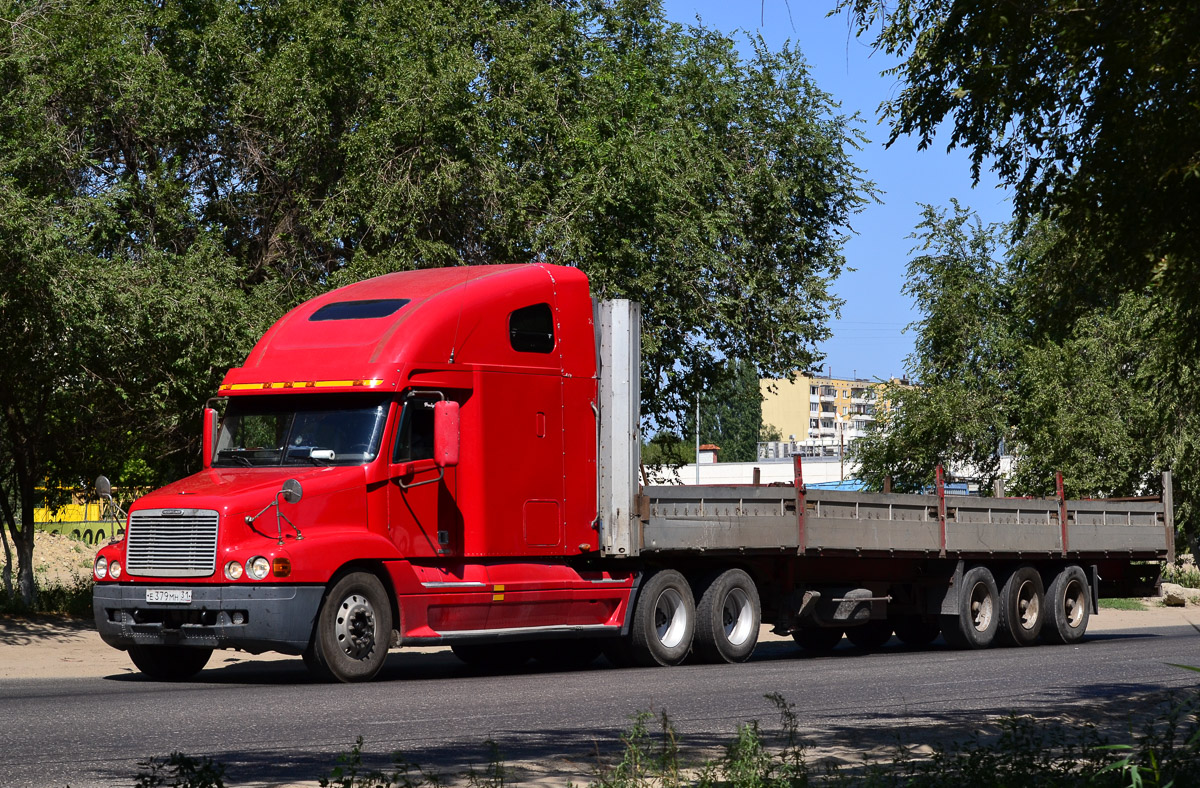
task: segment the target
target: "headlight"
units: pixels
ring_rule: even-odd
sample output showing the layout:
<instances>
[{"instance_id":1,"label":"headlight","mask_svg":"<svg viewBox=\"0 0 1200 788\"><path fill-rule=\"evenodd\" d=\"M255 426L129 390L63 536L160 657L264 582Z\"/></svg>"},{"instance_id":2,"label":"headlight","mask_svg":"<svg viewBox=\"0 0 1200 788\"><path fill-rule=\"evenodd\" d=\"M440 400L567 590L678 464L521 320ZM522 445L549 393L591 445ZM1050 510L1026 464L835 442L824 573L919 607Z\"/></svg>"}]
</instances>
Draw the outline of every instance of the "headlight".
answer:
<instances>
[{"instance_id":1,"label":"headlight","mask_svg":"<svg viewBox=\"0 0 1200 788\"><path fill-rule=\"evenodd\" d=\"M117 579L121 576L122 570L121 564L117 561L113 560L109 566L109 573L112 579Z\"/></svg>"},{"instance_id":2,"label":"headlight","mask_svg":"<svg viewBox=\"0 0 1200 788\"><path fill-rule=\"evenodd\" d=\"M247 573L253 578L257 580L262 580L269 574L271 566L269 561L264 557L260 556L256 556L247 561L246 568Z\"/></svg>"},{"instance_id":3,"label":"headlight","mask_svg":"<svg viewBox=\"0 0 1200 788\"><path fill-rule=\"evenodd\" d=\"M94 567L94 574L99 579L105 579L108 572L108 559L102 555L97 557Z\"/></svg>"},{"instance_id":4,"label":"headlight","mask_svg":"<svg viewBox=\"0 0 1200 788\"><path fill-rule=\"evenodd\" d=\"M243 567L238 561L231 561L225 565L225 574L228 579L233 580L237 580L241 578L243 574Z\"/></svg>"}]
</instances>

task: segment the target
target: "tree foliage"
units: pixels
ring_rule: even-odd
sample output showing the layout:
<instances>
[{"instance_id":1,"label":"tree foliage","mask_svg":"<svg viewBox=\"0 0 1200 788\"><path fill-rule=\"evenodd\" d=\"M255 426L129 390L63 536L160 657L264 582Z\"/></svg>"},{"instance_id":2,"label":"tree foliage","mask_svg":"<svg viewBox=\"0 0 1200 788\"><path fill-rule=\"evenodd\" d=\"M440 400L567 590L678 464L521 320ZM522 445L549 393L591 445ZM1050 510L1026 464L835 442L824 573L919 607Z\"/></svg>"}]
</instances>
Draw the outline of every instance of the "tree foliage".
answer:
<instances>
[{"instance_id":1,"label":"tree foliage","mask_svg":"<svg viewBox=\"0 0 1200 788\"><path fill-rule=\"evenodd\" d=\"M1034 2L967 3L956 0L840 0L862 36L873 37L874 46L903 60L893 71L902 87L883 109L892 126L889 144L912 133L922 148L931 145L938 130L948 128L950 145L968 150L976 177L989 164L1014 191L1017 236L1041 220L1051 220L1060 231L1044 258L1045 296L1041 310L1077 314L1098 305L1113 306L1121 292L1139 292L1149 285L1160 285L1176 302L1180 318L1200 325L1200 311L1191 295L1200 279L1200 94L1200 6L1179 0L1148 5L1117 0L1038 0Z\"/></svg>"},{"instance_id":2,"label":"tree foliage","mask_svg":"<svg viewBox=\"0 0 1200 788\"><path fill-rule=\"evenodd\" d=\"M1005 486L1010 494L1040 496L1054 493L1056 471L1063 474L1066 493L1072 497L1158 494L1163 470L1175 471L1176 521L1197 546L1200 461L1196 436L1200 434L1200 397L1195 364L1176 353L1181 323L1169 300L1152 291L1124 294L1112 307L1098 307L1076 319L1066 332L1050 331L1029 316L1038 312L1044 297L1037 261L1056 242L1056 228L1041 225L1014 247L1004 243L1007 227L983 227L968 210L956 204L950 212L929 207L915 237L920 241L909 267L905 292L914 297L921 317L912 327L916 333L915 350L906 365L917 386L888 385L874 431L852 447L863 478L877 490L889 476L898 491L914 491L930 484L938 463L988 489L1000 473L1000 454L1009 454L1014 462Z\"/></svg>"},{"instance_id":3,"label":"tree foliage","mask_svg":"<svg viewBox=\"0 0 1200 788\"><path fill-rule=\"evenodd\" d=\"M285 0L254 4L227 0L133 3L116 0L0 1L0 372L12 383L0 396L0 502L19 553L32 555L32 506L59 488L117 466L163 478L196 466L194 415L224 369L240 361L258 334L287 308L320 290L380 273L428 266L546 261L584 268L600 297L631 297L644 303L644 411L666 425L688 411L696 391L726 375L723 358L744 358L763 376L808 366L838 304L830 291L851 216L873 193L849 158L861 138L857 123L813 83L801 53L790 47L771 52L759 38L742 59L728 35L666 23L657 0L538 2L486 0ZM32 574L19 580L27 600L33 595Z\"/></svg>"}]
</instances>

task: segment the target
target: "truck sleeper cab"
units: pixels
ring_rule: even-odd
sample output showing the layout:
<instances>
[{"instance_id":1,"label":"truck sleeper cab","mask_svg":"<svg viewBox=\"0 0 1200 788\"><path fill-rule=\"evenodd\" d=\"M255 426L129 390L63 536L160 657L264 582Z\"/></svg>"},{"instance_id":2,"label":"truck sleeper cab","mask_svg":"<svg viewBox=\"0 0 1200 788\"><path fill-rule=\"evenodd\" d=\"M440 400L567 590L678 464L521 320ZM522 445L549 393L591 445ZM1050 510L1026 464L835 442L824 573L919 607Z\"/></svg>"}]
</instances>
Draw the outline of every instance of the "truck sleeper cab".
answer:
<instances>
[{"instance_id":1,"label":"truck sleeper cab","mask_svg":"<svg viewBox=\"0 0 1200 788\"><path fill-rule=\"evenodd\" d=\"M343 287L300 305L281 318L219 386L225 411L204 410L203 469L134 502L124 538L101 548L95 562L94 613L101 636L153 679L184 680L201 669L217 647L298 654L316 675L348 682L376 677L390 647L447 644L468 664L506 665L533 659L559 666L585 664L604 651L616 664L675 665L692 656L708 662L738 662L750 658L764 621L819 654L847 637L859 647L875 648L893 635L921 645L941 635L955 646L980 648L996 640L1073 642L1082 637L1102 576L1110 583L1146 584L1135 563L1169 555L1170 503L1007 502L988 498L986 521L975 504L946 497L807 492L798 472L793 487L641 488L638 484L639 325L636 304L591 301L586 276L571 268L532 264L425 270L393 274Z\"/></svg>"}]
</instances>

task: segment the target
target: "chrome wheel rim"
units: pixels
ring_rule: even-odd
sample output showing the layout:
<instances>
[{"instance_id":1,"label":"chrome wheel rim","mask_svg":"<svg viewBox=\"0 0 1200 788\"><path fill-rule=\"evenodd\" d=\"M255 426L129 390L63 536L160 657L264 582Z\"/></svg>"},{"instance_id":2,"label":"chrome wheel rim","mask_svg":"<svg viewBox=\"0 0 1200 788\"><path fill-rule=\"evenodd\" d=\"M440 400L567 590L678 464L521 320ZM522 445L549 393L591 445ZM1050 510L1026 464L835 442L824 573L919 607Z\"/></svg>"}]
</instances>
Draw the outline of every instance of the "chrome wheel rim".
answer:
<instances>
[{"instance_id":1,"label":"chrome wheel rim","mask_svg":"<svg viewBox=\"0 0 1200 788\"><path fill-rule=\"evenodd\" d=\"M370 656L374 649L376 618L374 609L369 600L358 594L352 594L343 600L338 610L335 625L335 635L339 648L352 659L361 660Z\"/></svg>"},{"instance_id":2,"label":"chrome wheel rim","mask_svg":"<svg viewBox=\"0 0 1200 788\"><path fill-rule=\"evenodd\" d=\"M660 594L655 605L654 620L657 636L661 644L668 648L674 648L682 644L687 626L687 616L682 597L678 591L672 588L667 588Z\"/></svg>"},{"instance_id":3,"label":"chrome wheel rim","mask_svg":"<svg viewBox=\"0 0 1200 788\"><path fill-rule=\"evenodd\" d=\"M1023 630L1032 631L1036 626L1040 617L1040 601L1036 586L1032 581L1027 580L1021 584L1017 594L1017 608L1019 624Z\"/></svg>"},{"instance_id":4,"label":"chrome wheel rim","mask_svg":"<svg viewBox=\"0 0 1200 788\"><path fill-rule=\"evenodd\" d=\"M978 632L985 632L990 628L994 613L994 600L986 583L977 583L972 589L969 606L972 626Z\"/></svg>"},{"instance_id":5,"label":"chrome wheel rim","mask_svg":"<svg viewBox=\"0 0 1200 788\"><path fill-rule=\"evenodd\" d=\"M726 596L722 609L722 624L726 638L732 645L741 645L747 642L751 636L753 625L752 605L749 597L743 589L735 588Z\"/></svg>"},{"instance_id":6,"label":"chrome wheel rim","mask_svg":"<svg viewBox=\"0 0 1200 788\"><path fill-rule=\"evenodd\" d=\"M1082 584L1076 580L1072 580L1067 586L1064 596L1064 619L1071 628L1077 628L1082 625L1086 610L1087 601L1085 590Z\"/></svg>"}]
</instances>

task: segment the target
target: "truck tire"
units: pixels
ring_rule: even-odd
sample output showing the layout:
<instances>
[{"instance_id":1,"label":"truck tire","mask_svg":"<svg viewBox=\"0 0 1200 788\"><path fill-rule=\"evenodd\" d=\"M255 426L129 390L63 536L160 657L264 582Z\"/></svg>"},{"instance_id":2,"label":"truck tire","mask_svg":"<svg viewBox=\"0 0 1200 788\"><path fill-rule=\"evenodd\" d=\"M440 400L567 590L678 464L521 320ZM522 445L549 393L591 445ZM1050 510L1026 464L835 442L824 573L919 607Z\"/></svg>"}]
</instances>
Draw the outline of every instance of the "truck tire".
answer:
<instances>
[{"instance_id":1,"label":"truck tire","mask_svg":"<svg viewBox=\"0 0 1200 788\"><path fill-rule=\"evenodd\" d=\"M994 577L987 567L976 565L963 574L963 583L959 588L959 613L955 615L943 615L941 623L942 635L948 644L958 649L981 649L990 647L994 641L998 630L999 618L998 614L999 594Z\"/></svg>"},{"instance_id":2,"label":"truck tire","mask_svg":"<svg viewBox=\"0 0 1200 788\"><path fill-rule=\"evenodd\" d=\"M870 651L877 650L887 643L893 634L893 630L890 621L883 619L873 619L863 624L846 628L845 635L855 647Z\"/></svg>"},{"instance_id":3,"label":"truck tire","mask_svg":"<svg viewBox=\"0 0 1200 788\"><path fill-rule=\"evenodd\" d=\"M843 629L836 627L809 626L799 628L793 631L793 639L804 651L816 654L829 654L842 641Z\"/></svg>"},{"instance_id":4,"label":"truck tire","mask_svg":"<svg viewBox=\"0 0 1200 788\"><path fill-rule=\"evenodd\" d=\"M1045 598L1046 606L1045 624L1042 630L1042 637L1046 642L1054 644L1069 644L1077 642L1084 636L1090 617L1090 593L1086 574L1079 565L1071 565L1062 569L1051 582Z\"/></svg>"},{"instance_id":5,"label":"truck tire","mask_svg":"<svg viewBox=\"0 0 1200 788\"><path fill-rule=\"evenodd\" d=\"M907 646L916 647L925 647L932 643L940 633L940 623L938 618L907 614L894 617L891 621L893 629L898 639Z\"/></svg>"},{"instance_id":6,"label":"truck tire","mask_svg":"<svg viewBox=\"0 0 1200 788\"><path fill-rule=\"evenodd\" d=\"M390 601L383 585L375 575L365 572L352 572L340 578L326 595L319 610L313 640L305 661L313 672L322 677L326 675L342 682L370 681L378 674L386 658L392 630L392 617Z\"/></svg>"},{"instance_id":7,"label":"truck tire","mask_svg":"<svg viewBox=\"0 0 1200 788\"><path fill-rule=\"evenodd\" d=\"M733 568L712 576L704 584L696 607L695 644L695 656L698 661L710 663L737 663L746 661L755 650L761 621L760 599L753 579L744 570Z\"/></svg>"},{"instance_id":8,"label":"truck tire","mask_svg":"<svg viewBox=\"0 0 1200 788\"><path fill-rule=\"evenodd\" d=\"M1042 630L1044 621L1045 593L1040 573L1031 566L1025 565L1018 568L1007 577L1001 589L999 604L999 626L998 635L1002 642L1008 645L1025 646L1035 643Z\"/></svg>"},{"instance_id":9,"label":"truck tire","mask_svg":"<svg viewBox=\"0 0 1200 788\"><path fill-rule=\"evenodd\" d=\"M682 663L691 652L695 623L695 605L690 586L681 574L674 570L664 570L650 577L639 593L633 618L629 640L633 663L642 666L673 666Z\"/></svg>"},{"instance_id":10,"label":"truck tire","mask_svg":"<svg viewBox=\"0 0 1200 788\"><path fill-rule=\"evenodd\" d=\"M210 658L213 650L209 648L163 645L133 645L128 650L129 656L137 668L149 678L161 681L181 681L191 678L205 666Z\"/></svg>"}]
</instances>

